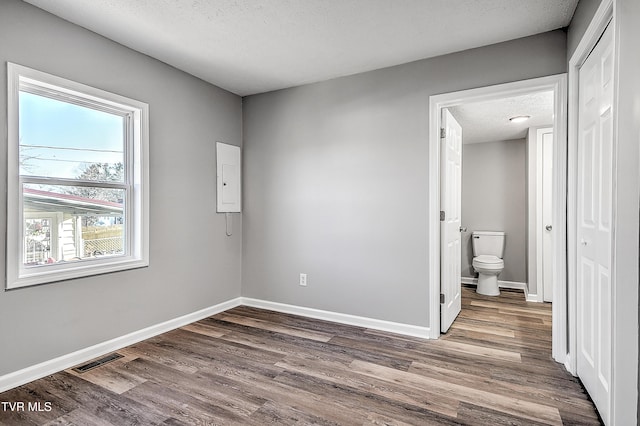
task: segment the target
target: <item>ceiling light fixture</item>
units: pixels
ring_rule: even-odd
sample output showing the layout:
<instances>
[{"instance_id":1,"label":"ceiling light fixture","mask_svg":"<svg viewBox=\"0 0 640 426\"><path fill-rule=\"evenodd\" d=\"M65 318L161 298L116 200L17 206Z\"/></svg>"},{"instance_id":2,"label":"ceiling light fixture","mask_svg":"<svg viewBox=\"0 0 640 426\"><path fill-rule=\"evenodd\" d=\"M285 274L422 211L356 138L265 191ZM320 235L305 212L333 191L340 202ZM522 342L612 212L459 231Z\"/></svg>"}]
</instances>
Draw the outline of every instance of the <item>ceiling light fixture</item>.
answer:
<instances>
[{"instance_id":1,"label":"ceiling light fixture","mask_svg":"<svg viewBox=\"0 0 640 426\"><path fill-rule=\"evenodd\" d=\"M509 118L509 122L510 121L513 123L521 123L526 121L531 117L528 115L523 115L519 116L516 116Z\"/></svg>"}]
</instances>

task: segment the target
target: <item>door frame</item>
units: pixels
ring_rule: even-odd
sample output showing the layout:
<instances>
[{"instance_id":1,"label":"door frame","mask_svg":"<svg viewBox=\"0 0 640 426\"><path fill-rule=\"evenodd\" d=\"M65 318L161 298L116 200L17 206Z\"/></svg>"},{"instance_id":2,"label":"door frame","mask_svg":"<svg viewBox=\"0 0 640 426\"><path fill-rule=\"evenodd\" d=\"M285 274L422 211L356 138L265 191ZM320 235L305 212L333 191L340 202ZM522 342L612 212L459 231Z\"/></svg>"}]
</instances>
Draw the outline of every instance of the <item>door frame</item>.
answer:
<instances>
[{"instance_id":1,"label":"door frame","mask_svg":"<svg viewBox=\"0 0 640 426\"><path fill-rule=\"evenodd\" d=\"M440 338L440 186L440 143L441 109L466 103L493 100L543 91L554 91L554 170L558 170L554 175L554 225L557 230L556 236L566 235L567 224L566 209L567 171L567 74L560 74L550 76L460 91L429 96L429 164L428 228L430 237L427 242L429 250L429 282L434 284L429 286L430 314L429 322L430 338L435 339ZM555 285L554 290L552 312L552 354L556 361L566 364L568 359L567 336L567 292L565 286ZM553 280L557 283L565 282L567 266L565 257L557 256L557 263ZM558 237L554 242L556 253L566 253L566 239Z\"/></svg>"},{"instance_id":2,"label":"door frame","mask_svg":"<svg viewBox=\"0 0 640 426\"><path fill-rule=\"evenodd\" d=\"M570 59L568 70L569 81L568 148L568 169L567 220L570 225L567 230L567 259L568 315L570 335L568 340L569 348L569 356L567 362L567 368L573 375L577 375L577 232L578 122L579 100L579 72L580 68L596 45L608 25L613 25L613 36L615 64L614 75L614 123L617 123L617 110L618 98L617 79L618 47L615 17L615 0L602 0L600 5ZM616 424L616 404L614 404L617 386L617 376L626 374L618 370L615 365L616 343L615 333L616 319L612 317L611 344L611 352L612 371L610 389L610 418L611 424ZM615 316L616 298L621 296L616 294L615 278L615 242L612 251L611 297L612 305L612 312ZM615 241L616 174L614 167L613 174L612 203L613 237ZM612 154L615 162L617 141L616 128L614 124L614 146Z\"/></svg>"}]
</instances>

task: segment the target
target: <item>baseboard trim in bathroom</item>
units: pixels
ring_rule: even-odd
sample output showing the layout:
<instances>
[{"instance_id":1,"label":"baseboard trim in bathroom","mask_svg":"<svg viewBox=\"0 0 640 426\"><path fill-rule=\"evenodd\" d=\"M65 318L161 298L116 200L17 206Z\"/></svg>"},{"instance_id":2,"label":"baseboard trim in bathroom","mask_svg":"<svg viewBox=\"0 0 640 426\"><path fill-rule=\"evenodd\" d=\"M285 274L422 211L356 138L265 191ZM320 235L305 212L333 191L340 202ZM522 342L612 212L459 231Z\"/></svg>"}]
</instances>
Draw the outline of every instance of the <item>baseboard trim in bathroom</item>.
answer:
<instances>
[{"instance_id":1,"label":"baseboard trim in bathroom","mask_svg":"<svg viewBox=\"0 0 640 426\"><path fill-rule=\"evenodd\" d=\"M521 282L507 281L498 280L498 284L499 288L515 289L524 291L526 288L526 283ZM461 277L461 283L464 284L477 285L477 278L469 277Z\"/></svg>"},{"instance_id":2,"label":"baseboard trim in bathroom","mask_svg":"<svg viewBox=\"0 0 640 426\"><path fill-rule=\"evenodd\" d=\"M535 302L537 303L542 302L536 293L529 293L525 290L526 301L529 302Z\"/></svg>"}]
</instances>

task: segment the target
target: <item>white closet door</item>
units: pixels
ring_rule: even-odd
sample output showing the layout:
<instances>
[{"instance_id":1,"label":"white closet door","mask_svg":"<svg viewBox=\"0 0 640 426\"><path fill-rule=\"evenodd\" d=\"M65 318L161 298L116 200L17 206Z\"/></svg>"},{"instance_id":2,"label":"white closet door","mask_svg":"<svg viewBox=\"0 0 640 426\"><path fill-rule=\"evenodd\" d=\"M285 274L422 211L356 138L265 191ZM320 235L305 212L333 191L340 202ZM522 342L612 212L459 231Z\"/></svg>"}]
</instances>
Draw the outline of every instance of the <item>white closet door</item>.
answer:
<instances>
[{"instance_id":1,"label":"white closet door","mask_svg":"<svg viewBox=\"0 0 640 426\"><path fill-rule=\"evenodd\" d=\"M612 219L613 135L613 112L614 58L612 29L610 25L581 68L579 74L578 150L577 247L577 366L578 374L593 400L605 423L609 422L612 347L611 342L612 320L612 288L611 273L613 240Z\"/></svg>"}]
</instances>

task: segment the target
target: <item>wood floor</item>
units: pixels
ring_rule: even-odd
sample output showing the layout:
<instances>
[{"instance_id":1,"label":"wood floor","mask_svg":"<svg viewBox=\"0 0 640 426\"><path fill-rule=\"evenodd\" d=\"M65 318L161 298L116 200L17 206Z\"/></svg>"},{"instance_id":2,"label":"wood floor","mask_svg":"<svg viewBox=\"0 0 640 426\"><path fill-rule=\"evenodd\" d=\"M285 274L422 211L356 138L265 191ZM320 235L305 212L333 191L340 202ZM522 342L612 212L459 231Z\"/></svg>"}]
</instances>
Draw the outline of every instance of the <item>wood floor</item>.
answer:
<instances>
[{"instance_id":1,"label":"wood floor","mask_svg":"<svg viewBox=\"0 0 640 426\"><path fill-rule=\"evenodd\" d=\"M437 340L428 341L246 307L239 307L118 351L124 357L84 373L67 370L1 394L0 401L41 403L42 412L0 410L0 424L94 425L271 424L337 424L341 425L384 424L402 425L459 424L477 425L600 424L592 403L577 380L551 359L551 305L524 302L523 293L506 291L498 298L479 296L470 288L463 288L463 310L448 334Z\"/></svg>"}]
</instances>

